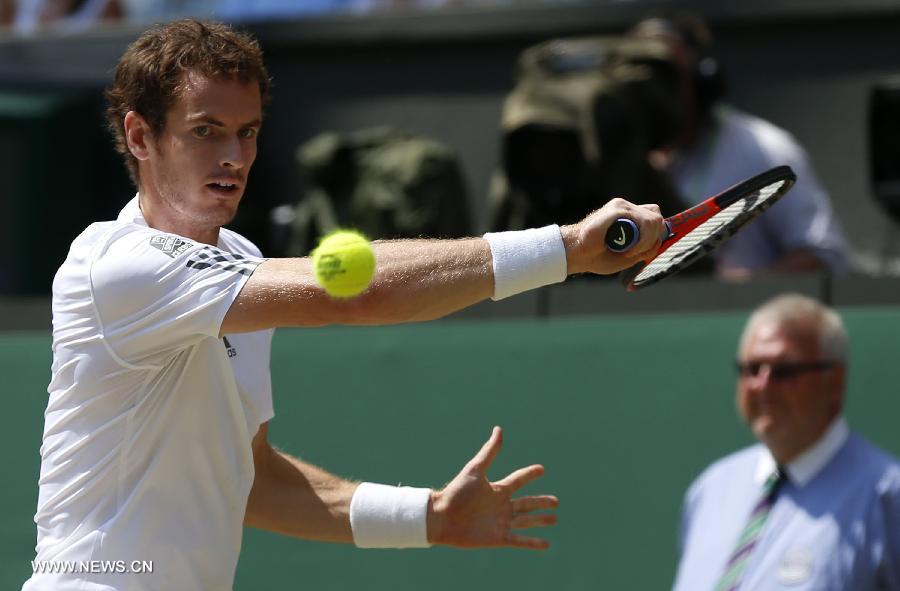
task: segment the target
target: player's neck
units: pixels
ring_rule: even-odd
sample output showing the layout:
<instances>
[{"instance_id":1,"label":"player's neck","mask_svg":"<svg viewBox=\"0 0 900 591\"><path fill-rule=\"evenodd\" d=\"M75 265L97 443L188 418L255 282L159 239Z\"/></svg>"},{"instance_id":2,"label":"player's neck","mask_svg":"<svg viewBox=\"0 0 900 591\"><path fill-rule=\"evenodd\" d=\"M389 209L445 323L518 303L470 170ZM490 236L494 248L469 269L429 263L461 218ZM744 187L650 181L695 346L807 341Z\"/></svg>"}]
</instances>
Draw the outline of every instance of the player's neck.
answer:
<instances>
[{"instance_id":1,"label":"player's neck","mask_svg":"<svg viewBox=\"0 0 900 591\"><path fill-rule=\"evenodd\" d=\"M160 198L154 198L142 188L139 192L139 205L143 216L148 225L153 228L214 246L218 244L219 226L210 227L197 225L168 206Z\"/></svg>"}]
</instances>

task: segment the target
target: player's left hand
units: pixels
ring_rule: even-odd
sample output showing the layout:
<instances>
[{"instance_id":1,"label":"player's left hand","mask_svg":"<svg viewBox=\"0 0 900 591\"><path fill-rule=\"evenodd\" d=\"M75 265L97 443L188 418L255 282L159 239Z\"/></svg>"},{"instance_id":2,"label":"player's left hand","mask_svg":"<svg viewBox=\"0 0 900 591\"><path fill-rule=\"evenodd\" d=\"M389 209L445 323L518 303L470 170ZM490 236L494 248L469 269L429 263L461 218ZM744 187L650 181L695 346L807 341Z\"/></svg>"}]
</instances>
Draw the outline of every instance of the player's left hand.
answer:
<instances>
[{"instance_id":1,"label":"player's left hand","mask_svg":"<svg viewBox=\"0 0 900 591\"><path fill-rule=\"evenodd\" d=\"M556 515L551 513L534 513L534 511L557 508L559 501L554 495L541 495L513 498L513 494L526 484L544 474L543 466L533 465L516 470L496 483L488 480L486 474L502 445L502 429L495 427L490 438L454 479L443 490L433 492L428 515L428 538L430 543L462 547L513 547L531 549L545 549L550 546L548 541L515 533L511 530L552 525L556 523Z\"/></svg>"}]
</instances>

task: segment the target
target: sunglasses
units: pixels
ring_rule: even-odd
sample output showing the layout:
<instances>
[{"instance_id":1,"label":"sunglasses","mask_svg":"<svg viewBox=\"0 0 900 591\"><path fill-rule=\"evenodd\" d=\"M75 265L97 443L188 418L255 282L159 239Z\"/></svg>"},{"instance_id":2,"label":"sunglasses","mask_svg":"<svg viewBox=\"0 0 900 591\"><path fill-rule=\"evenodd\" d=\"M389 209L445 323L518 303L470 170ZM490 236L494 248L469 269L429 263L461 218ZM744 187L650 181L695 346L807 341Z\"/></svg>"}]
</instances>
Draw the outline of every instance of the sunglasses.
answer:
<instances>
[{"instance_id":1,"label":"sunglasses","mask_svg":"<svg viewBox=\"0 0 900 591\"><path fill-rule=\"evenodd\" d=\"M803 374L832 369L838 365L835 361L798 362L794 363L776 363L754 362L737 362L736 367L738 372L741 377L747 378L759 376L763 368L768 368L771 379L776 381L783 380L789 380Z\"/></svg>"}]
</instances>

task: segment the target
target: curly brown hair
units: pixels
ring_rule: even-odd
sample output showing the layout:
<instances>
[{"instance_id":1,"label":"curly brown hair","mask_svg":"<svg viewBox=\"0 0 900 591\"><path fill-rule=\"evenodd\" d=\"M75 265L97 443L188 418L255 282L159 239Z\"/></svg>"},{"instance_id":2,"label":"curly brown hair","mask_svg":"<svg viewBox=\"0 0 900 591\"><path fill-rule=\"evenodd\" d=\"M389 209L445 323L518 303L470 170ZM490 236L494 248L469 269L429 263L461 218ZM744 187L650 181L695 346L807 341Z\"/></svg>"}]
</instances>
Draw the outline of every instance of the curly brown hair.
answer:
<instances>
[{"instance_id":1,"label":"curly brown hair","mask_svg":"<svg viewBox=\"0 0 900 591\"><path fill-rule=\"evenodd\" d=\"M106 91L107 108L106 112L107 126L114 138L116 150L124 157L126 166L133 182L139 184L138 162L127 147L123 122L128 111L134 111L142 116L156 135L164 130L166 114L183 92L184 75L190 71L198 72L211 79L237 80L243 83L257 82L263 104L268 101L270 81L258 42L248 34L237 31L222 23L185 19L153 27L145 32L127 48L117 65L114 82Z\"/></svg>"}]
</instances>

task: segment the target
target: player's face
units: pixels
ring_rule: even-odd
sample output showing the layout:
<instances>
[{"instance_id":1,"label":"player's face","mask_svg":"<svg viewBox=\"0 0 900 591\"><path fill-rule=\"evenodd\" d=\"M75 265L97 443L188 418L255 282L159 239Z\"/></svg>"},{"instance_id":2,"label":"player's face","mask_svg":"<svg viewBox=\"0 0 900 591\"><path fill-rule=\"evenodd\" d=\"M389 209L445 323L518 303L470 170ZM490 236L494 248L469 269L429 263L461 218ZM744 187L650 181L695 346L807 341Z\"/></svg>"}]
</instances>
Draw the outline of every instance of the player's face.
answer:
<instances>
[{"instance_id":1,"label":"player's face","mask_svg":"<svg viewBox=\"0 0 900 591\"><path fill-rule=\"evenodd\" d=\"M844 383L844 370L842 366L820 369L811 369L781 376L777 368L822 361L818 339L814 330L787 331L777 323L763 321L755 327L746 342L744 350L739 354L739 362L745 366L751 365L757 372L742 372L738 379L737 390L738 410L757 438L769 447L776 459L782 463L789 462L819 439L835 416L840 412Z\"/></svg>"},{"instance_id":2,"label":"player's face","mask_svg":"<svg viewBox=\"0 0 900 591\"><path fill-rule=\"evenodd\" d=\"M209 79L200 74L189 72L184 79L184 91L166 115L165 127L162 133L148 142L152 155L149 170L141 173L141 184L156 194L164 207L183 224L200 229L217 228L232 221L245 189L249 172L257 154L257 135L261 125L262 111L260 92L257 84L228 80Z\"/></svg>"}]
</instances>

